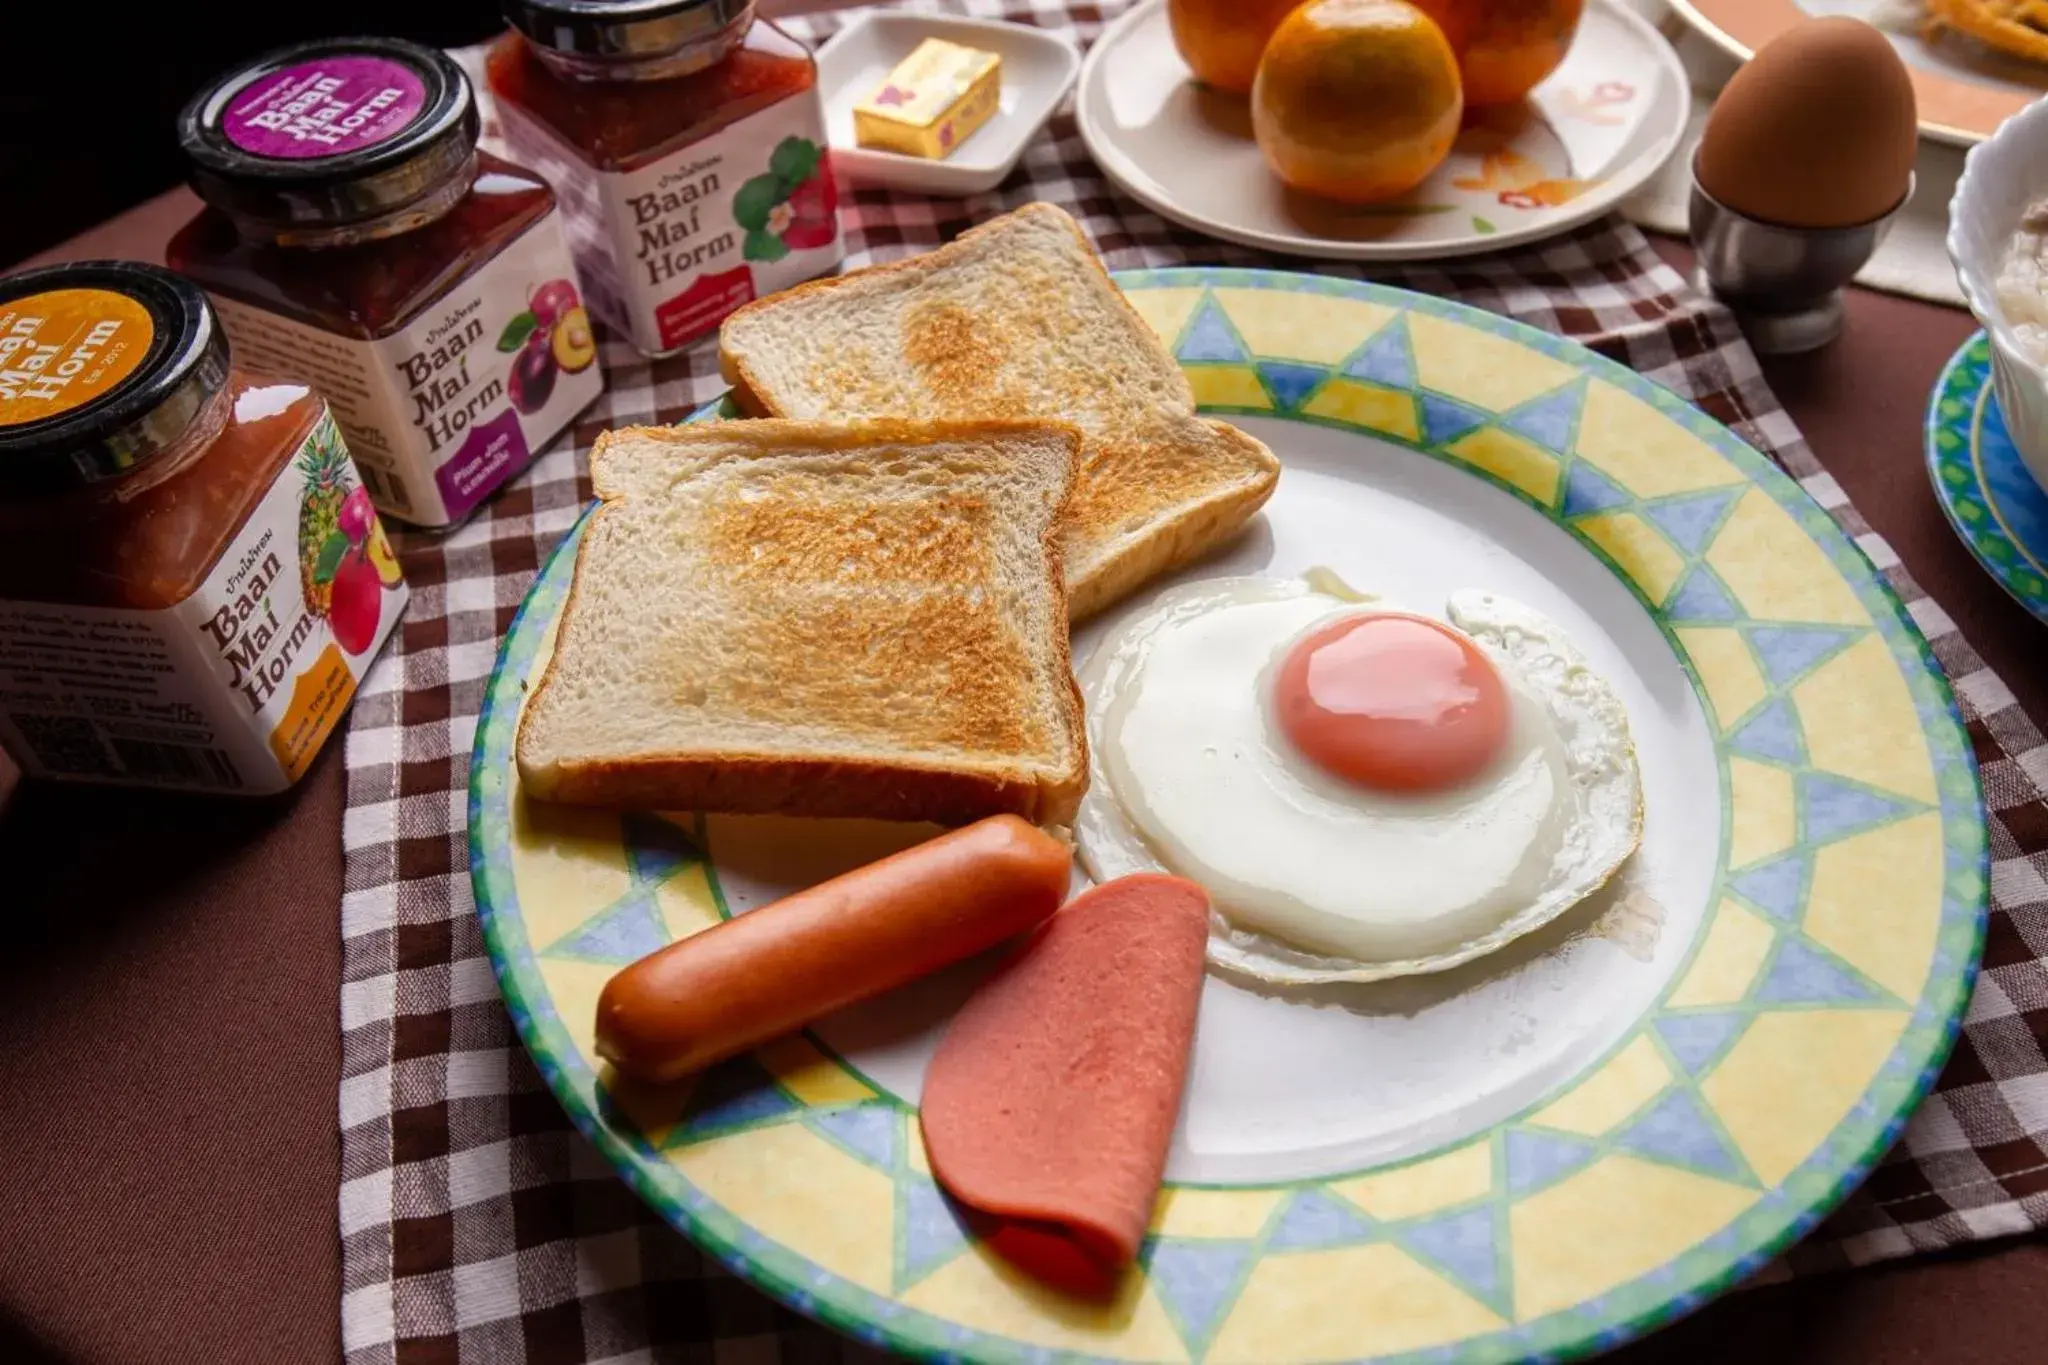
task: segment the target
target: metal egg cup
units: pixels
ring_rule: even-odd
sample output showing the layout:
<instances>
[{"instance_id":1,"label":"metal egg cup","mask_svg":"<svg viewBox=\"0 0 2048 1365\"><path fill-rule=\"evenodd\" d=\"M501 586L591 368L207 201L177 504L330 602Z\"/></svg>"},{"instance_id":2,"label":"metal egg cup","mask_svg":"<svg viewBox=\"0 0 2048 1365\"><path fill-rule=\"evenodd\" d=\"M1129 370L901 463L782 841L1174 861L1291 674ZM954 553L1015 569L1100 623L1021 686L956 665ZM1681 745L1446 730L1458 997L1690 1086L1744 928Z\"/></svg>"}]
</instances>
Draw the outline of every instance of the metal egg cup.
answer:
<instances>
[{"instance_id":1,"label":"metal egg cup","mask_svg":"<svg viewBox=\"0 0 2048 1365\"><path fill-rule=\"evenodd\" d=\"M1701 187L1694 158L1688 219L1696 257L1695 284L1733 310L1754 351L1766 355L1793 354L1817 349L1837 337L1845 321L1841 291L1871 257L1915 189L1911 179L1905 194L1889 212L1868 222L1839 228L1816 229L1788 227L1752 218L1721 203Z\"/></svg>"}]
</instances>

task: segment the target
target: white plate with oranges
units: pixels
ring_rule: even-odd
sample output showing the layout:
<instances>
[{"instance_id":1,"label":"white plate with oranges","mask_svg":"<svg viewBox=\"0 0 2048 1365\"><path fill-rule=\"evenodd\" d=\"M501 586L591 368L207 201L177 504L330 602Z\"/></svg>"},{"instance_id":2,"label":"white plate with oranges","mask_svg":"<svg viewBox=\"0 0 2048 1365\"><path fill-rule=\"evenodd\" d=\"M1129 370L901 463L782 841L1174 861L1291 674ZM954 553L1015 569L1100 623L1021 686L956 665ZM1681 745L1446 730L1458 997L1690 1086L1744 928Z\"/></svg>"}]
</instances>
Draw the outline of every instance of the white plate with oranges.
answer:
<instances>
[{"instance_id":1,"label":"white plate with oranges","mask_svg":"<svg viewBox=\"0 0 2048 1365\"><path fill-rule=\"evenodd\" d=\"M1229 241L1299 256L1356 260L1415 260L1471 254L1547 237L1605 213L1651 177L1677 148L1691 106L1687 78L1673 50L1648 22L1615 0L1524 0L1484 6L1465 0L1144 0L1102 34L1082 68L1077 99L1078 126L1093 158L1119 187L1171 221Z\"/></svg>"}]
</instances>

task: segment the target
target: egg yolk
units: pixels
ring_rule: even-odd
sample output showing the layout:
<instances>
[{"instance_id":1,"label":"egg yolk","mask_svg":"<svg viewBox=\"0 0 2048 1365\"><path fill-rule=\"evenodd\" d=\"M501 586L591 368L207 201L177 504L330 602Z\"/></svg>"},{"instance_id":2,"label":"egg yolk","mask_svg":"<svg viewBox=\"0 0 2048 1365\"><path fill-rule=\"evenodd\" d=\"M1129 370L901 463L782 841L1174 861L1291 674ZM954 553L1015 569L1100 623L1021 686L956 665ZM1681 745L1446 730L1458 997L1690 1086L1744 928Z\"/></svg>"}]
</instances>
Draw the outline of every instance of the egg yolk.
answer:
<instances>
[{"instance_id":1,"label":"egg yolk","mask_svg":"<svg viewBox=\"0 0 2048 1365\"><path fill-rule=\"evenodd\" d=\"M1510 722L1509 697L1498 671L1470 639L1434 619L1403 614L1378 613L1347 617L1313 631L1295 644L1282 661L1274 682L1275 711L1283 733L1302 755L1331 774L1367 787L1400 792L1436 792L1459 785L1481 773L1504 747Z\"/></svg>"}]
</instances>

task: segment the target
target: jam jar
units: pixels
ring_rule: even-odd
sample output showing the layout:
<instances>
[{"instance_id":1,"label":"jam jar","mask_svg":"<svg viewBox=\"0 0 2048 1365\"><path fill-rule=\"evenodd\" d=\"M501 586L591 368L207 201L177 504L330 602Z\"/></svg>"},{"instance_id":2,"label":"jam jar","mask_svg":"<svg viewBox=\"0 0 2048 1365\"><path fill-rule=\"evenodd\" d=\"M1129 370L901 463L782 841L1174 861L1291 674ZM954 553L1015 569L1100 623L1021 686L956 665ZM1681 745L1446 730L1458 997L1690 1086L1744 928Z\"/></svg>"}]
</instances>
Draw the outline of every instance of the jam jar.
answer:
<instances>
[{"instance_id":1,"label":"jam jar","mask_svg":"<svg viewBox=\"0 0 2048 1365\"><path fill-rule=\"evenodd\" d=\"M93 261L0 277L0 741L30 775L79 781L254 794L284 790L307 771L408 600L399 566L325 401L301 380L250 375L236 365L214 311L199 287L153 265Z\"/></svg>"},{"instance_id":2,"label":"jam jar","mask_svg":"<svg viewBox=\"0 0 2048 1365\"><path fill-rule=\"evenodd\" d=\"M671 353L714 328L725 316L750 300L836 269L845 254L814 61L805 47L766 20L755 20L753 0L634 0L626 4L584 0L507 0L505 13L512 29L488 53L486 71L507 145L515 156L540 170L562 197L581 279L598 316L649 356Z\"/></svg>"},{"instance_id":3,"label":"jam jar","mask_svg":"<svg viewBox=\"0 0 2048 1365\"><path fill-rule=\"evenodd\" d=\"M180 115L179 136L205 209L172 239L167 259L207 289L245 365L306 377L326 396L379 508L430 528L456 523L527 463L601 393L603 380L554 195L534 174L478 151L479 109L467 75L446 53L395 39L319 41L274 52L230 72L193 98Z\"/></svg>"}]
</instances>

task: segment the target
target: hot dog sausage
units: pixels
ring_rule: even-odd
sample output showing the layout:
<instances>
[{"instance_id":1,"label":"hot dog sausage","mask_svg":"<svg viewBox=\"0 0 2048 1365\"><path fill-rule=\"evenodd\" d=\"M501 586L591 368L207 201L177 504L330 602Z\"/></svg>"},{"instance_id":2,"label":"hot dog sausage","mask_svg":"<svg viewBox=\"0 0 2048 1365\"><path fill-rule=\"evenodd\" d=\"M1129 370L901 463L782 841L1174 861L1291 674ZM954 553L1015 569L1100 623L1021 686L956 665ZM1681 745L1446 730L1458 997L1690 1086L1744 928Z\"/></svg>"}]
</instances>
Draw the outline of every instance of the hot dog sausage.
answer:
<instances>
[{"instance_id":1,"label":"hot dog sausage","mask_svg":"<svg viewBox=\"0 0 2048 1365\"><path fill-rule=\"evenodd\" d=\"M1066 845L1013 815L981 820L680 940L623 969L608 982L597 1003L596 1048L622 1072L645 1081L667 1081L739 1053L849 1004L872 997L1036 927L1060 906L1068 886L1072 853Z\"/></svg>"}]
</instances>

